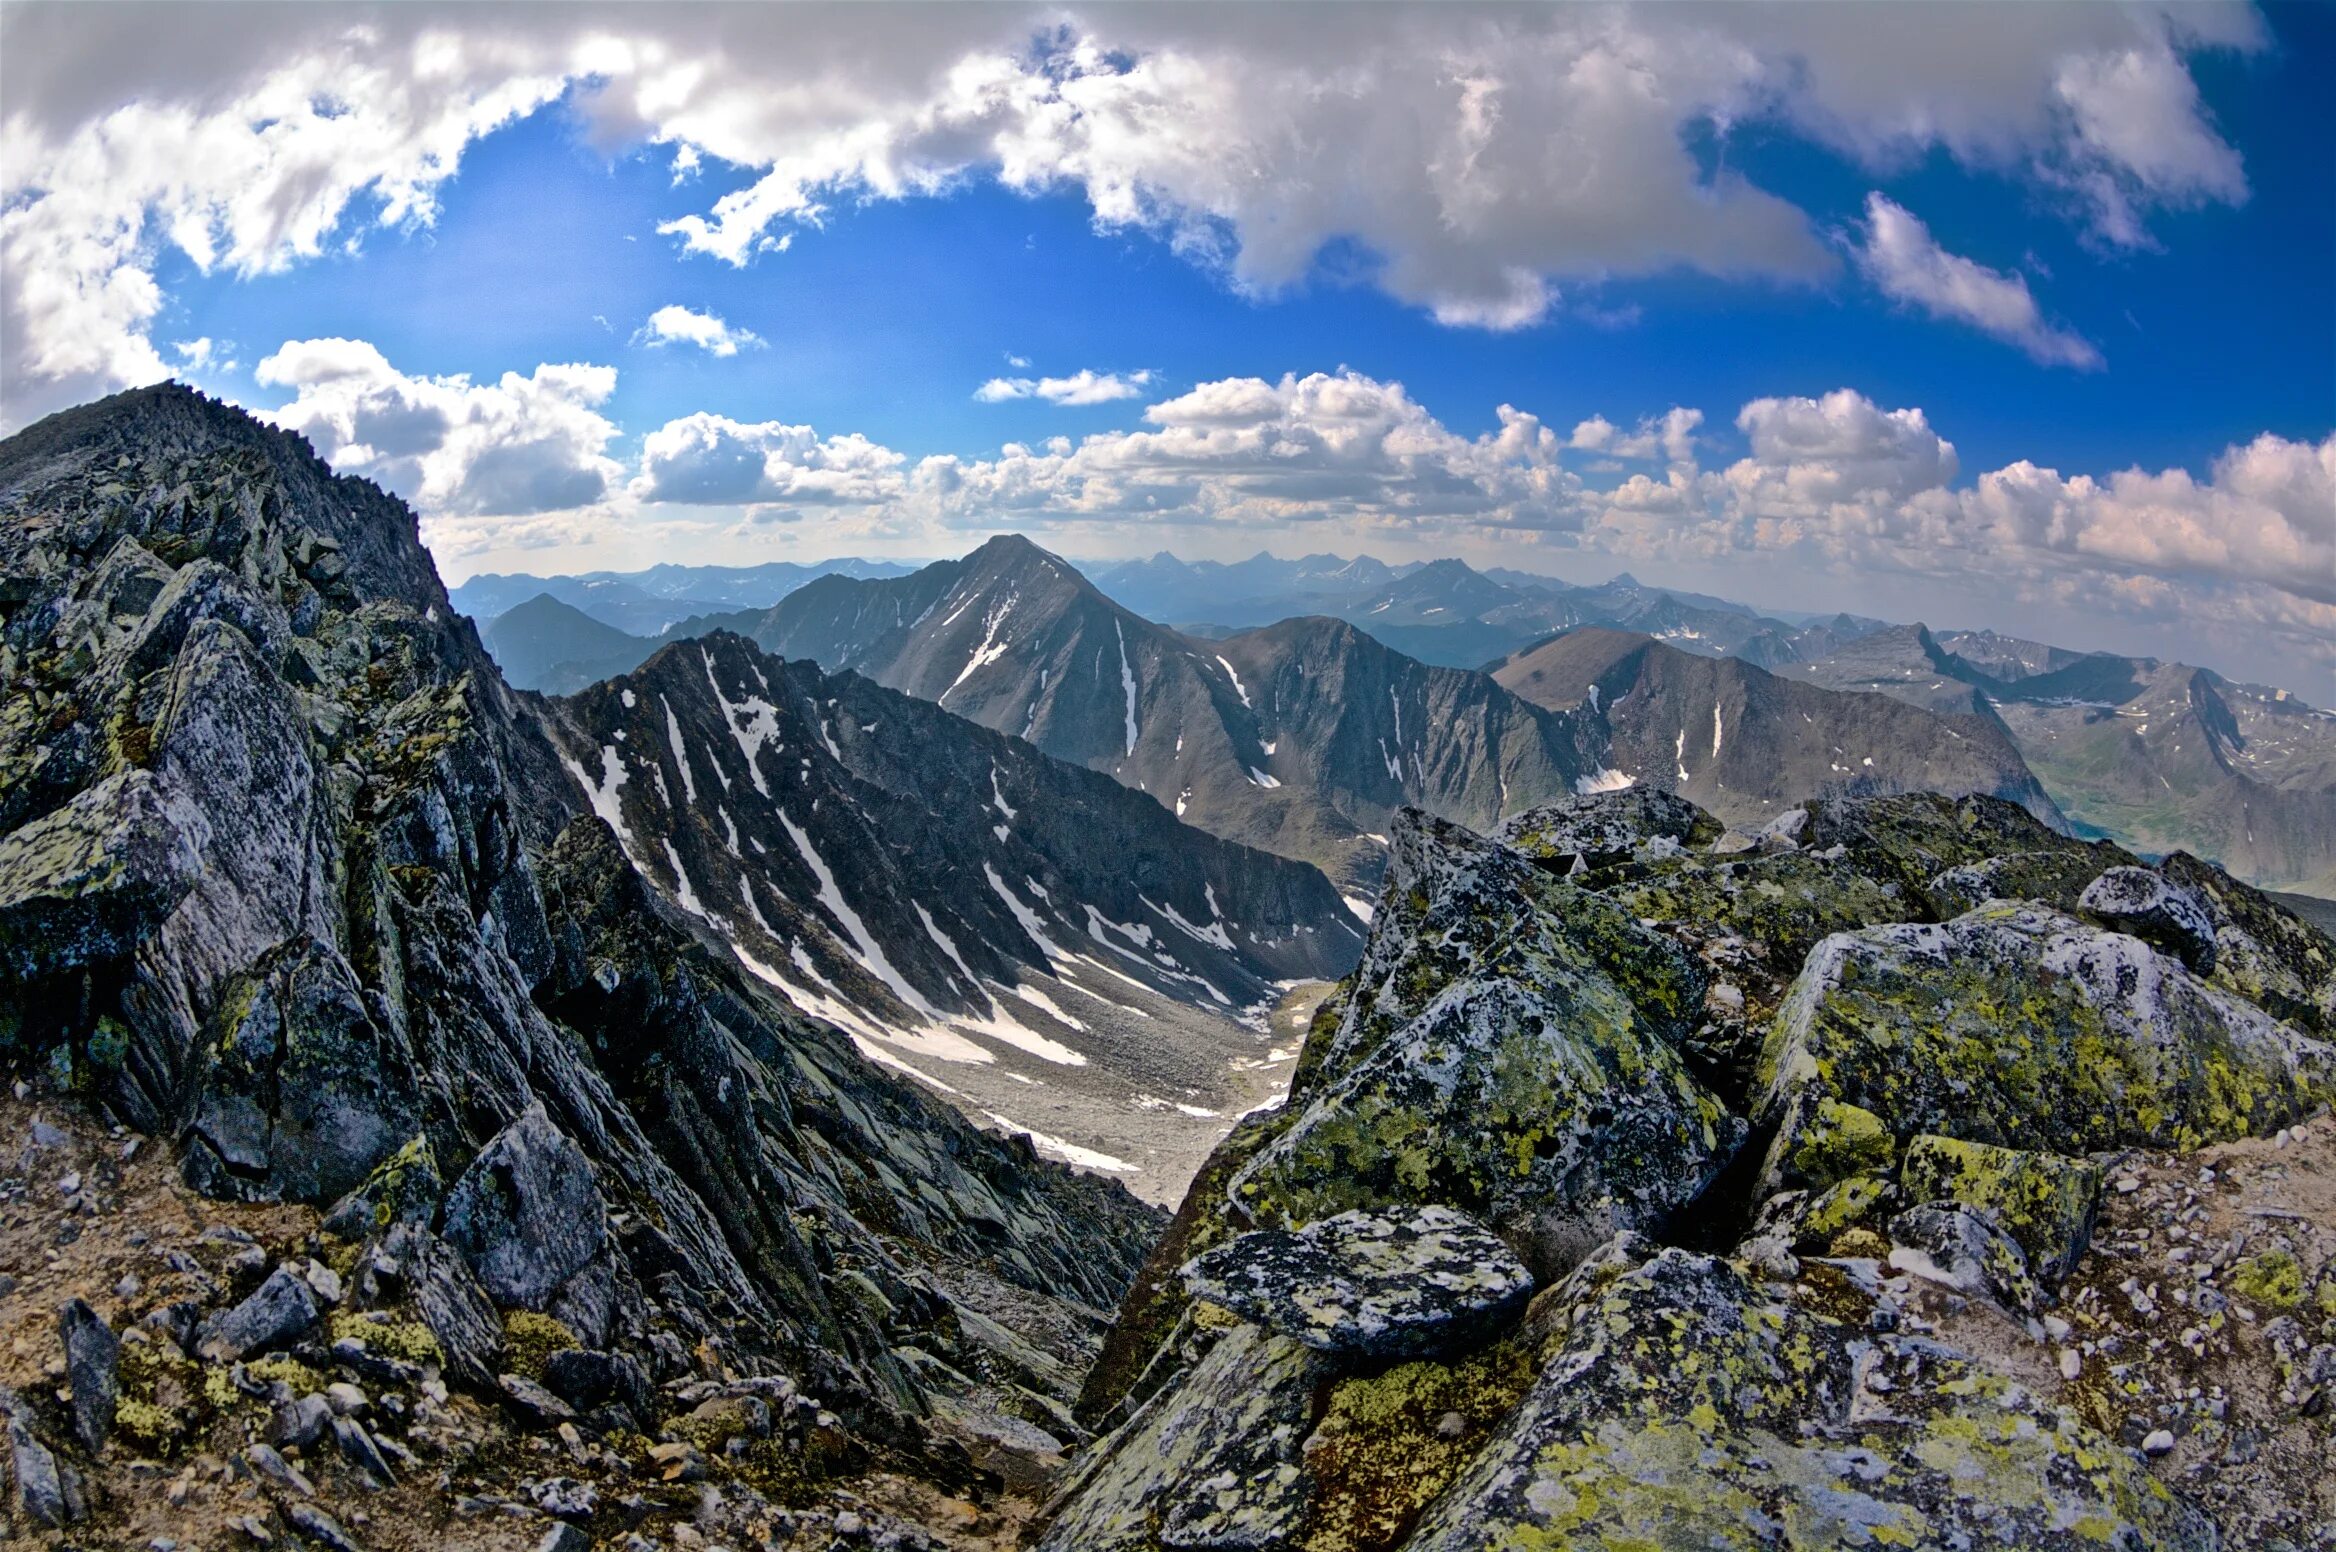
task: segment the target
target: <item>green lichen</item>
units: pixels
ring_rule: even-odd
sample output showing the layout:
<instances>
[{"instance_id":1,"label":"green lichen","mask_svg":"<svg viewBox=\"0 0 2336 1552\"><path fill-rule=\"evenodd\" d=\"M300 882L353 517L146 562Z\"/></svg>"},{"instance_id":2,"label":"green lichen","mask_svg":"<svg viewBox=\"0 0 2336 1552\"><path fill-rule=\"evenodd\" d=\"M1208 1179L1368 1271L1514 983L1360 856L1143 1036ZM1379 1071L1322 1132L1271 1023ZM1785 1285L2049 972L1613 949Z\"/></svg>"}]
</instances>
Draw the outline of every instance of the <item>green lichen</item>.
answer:
<instances>
[{"instance_id":1,"label":"green lichen","mask_svg":"<svg viewBox=\"0 0 2336 1552\"><path fill-rule=\"evenodd\" d=\"M2282 1313L2294 1310L2301 1304L2303 1296L2303 1270L2296 1257L2284 1250L2272 1250L2248 1257L2233 1266L2228 1276L2228 1285L2233 1292L2255 1304Z\"/></svg>"},{"instance_id":2,"label":"green lichen","mask_svg":"<svg viewBox=\"0 0 2336 1552\"><path fill-rule=\"evenodd\" d=\"M530 1380L540 1380L547 1360L552 1353L580 1347L581 1343L571 1329L554 1317L533 1311L517 1310L506 1315L504 1324L506 1357L509 1372Z\"/></svg>"},{"instance_id":3,"label":"green lichen","mask_svg":"<svg viewBox=\"0 0 2336 1552\"><path fill-rule=\"evenodd\" d=\"M1888 1173L1893 1161L1896 1149L1890 1131L1873 1111L1827 1097L1818 1100L1813 1120L1801 1129L1788 1162L1798 1177L1820 1191L1859 1175Z\"/></svg>"},{"instance_id":4,"label":"green lichen","mask_svg":"<svg viewBox=\"0 0 2336 1552\"><path fill-rule=\"evenodd\" d=\"M280 1381L288 1386L297 1394L303 1395L323 1392L327 1383L325 1377L308 1365L285 1354L271 1354L244 1363L244 1370L248 1378L264 1385Z\"/></svg>"},{"instance_id":5,"label":"green lichen","mask_svg":"<svg viewBox=\"0 0 2336 1552\"><path fill-rule=\"evenodd\" d=\"M435 1365L444 1363L443 1350L434 1335L419 1321L377 1320L367 1313L343 1311L332 1314L330 1328L334 1339L350 1338L362 1343L377 1353L414 1364Z\"/></svg>"},{"instance_id":6,"label":"green lichen","mask_svg":"<svg viewBox=\"0 0 2336 1552\"><path fill-rule=\"evenodd\" d=\"M175 1450L188 1431L188 1422L185 1417L151 1401L125 1397L116 1404L115 1431L135 1450L152 1455L165 1455Z\"/></svg>"},{"instance_id":7,"label":"green lichen","mask_svg":"<svg viewBox=\"0 0 2336 1552\"><path fill-rule=\"evenodd\" d=\"M1377 1375L1343 1380L1331 1387L1321 1420L1306 1445L1305 1462L1316 1486L1305 1552L1378 1552L1398 1545L1424 1508L1445 1490L1527 1391L1537 1372L1530 1344L1513 1337L1480 1354L1455 1362L1406 1362Z\"/></svg>"}]
</instances>

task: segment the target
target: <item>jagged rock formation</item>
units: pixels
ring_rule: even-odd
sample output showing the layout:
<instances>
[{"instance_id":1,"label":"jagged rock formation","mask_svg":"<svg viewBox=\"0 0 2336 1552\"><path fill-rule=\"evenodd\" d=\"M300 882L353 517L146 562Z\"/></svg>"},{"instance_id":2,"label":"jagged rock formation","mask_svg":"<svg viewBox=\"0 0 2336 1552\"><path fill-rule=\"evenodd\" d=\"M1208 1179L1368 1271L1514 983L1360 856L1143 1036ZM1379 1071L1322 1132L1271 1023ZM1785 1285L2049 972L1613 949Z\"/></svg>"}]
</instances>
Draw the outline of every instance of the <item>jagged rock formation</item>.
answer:
<instances>
[{"instance_id":1,"label":"jagged rock formation","mask_svg":"<svg viewBox=\"0 0 2336 1552\"><path fill-rule=\"evenodd\" d=\"M1918 795L1813 801L1746 847L1680 798L1624 794L1518 816L1490 842L1417 814L1399 821L1388 887L1360 968L1318 1015L1289 1104L1228 1138L1140 1275L1081 1397L1081 1416L1113 1430L1083 1459L1040 1545L1049 1550L1210 1546L1334 1549L1866 1544L2164 1548L2329 1544L2327 1385L2336 1378L2336 1221L2290 1212L2172 1257L2157 1271L2101 1269L2134 1159L2274 1147L2327 1131L2336 1082L2336 944L2220 872L2180 857L2149 873L2219 951L2194 965L2123 930L2146 894L2127 853L2066 838L1999 798ZM1543 1287L1530 1306L1466 1342L1388 1367L1292 1317L1315 1307L1329 1328L1367 1279L1338 1260L1347 1226L1442 1209L1479 1217ZM2179 1429L2230 1442L2171 1477L2152 1469ZM2238 1434L2237 1394L2283 1397L2261 1433ZM2152 1316L2166 1296L2190 1304L2179 1341ZM2172 1378L2183 1355L2213 1352L2225 1367Z\"/></svg>"},{"instance_id":2,"label":"jagged rock formation","mask_svg":"<svg viewBox=\"0 0 2336 1552\"><path fill-rule=\"evenodd\" d=\"M1192 830L1142 794L862 677L770 657L731 633L666 645L636 671L539 709L562 761L636 867L800 1011L841 1025L871 1059L911 1069L963 1096L992 1119L1037 1134L1042 1148L1104 1167L1130 1167L1129 1183L1178 1196L1186 1173L1217 1137L1216 1115L1254 1103L1232 1080L1267 1051L1258 1031L1286 981L1334 978L1351 966L1363 934L1319 871ZM1158 1157L1128 1146L1145 1116L1160 1116L1145 1132Z\"/></svg>"},{"instance_id":3,"label":"jagged rock formation","mask_svg":"<svg viewBox=\"0 0 2336 1552\"><path fill-rule=\"evenodd\" d=\"M300 441L176 386L136 391L41 422L0 447L0 1033L17 1068L138 1131L171 1141L187 1182L218 1199L315 1204L331 1228L237 1303L209 1273L153 1306L127 1283L121 1317L149 1335L122 1387L146 1450L168 1452L244 1428L223 1366L272 1350L410 1390L428 1372L483 1386L530 1419L655 1434L690 1382L736 1409L779 1386L823 1401L837 1445L962 1463L963 1419L1066 1431L1067 1360L1002 1329L980 1302L1048 1311L1030 1329L1077 1332L1083 1309L1115 1298L1156 1219L1118 1188L1044 1162L862 1062L840 1032L800 1016L650 889L445 597L405 507L366 482L334 478ZM591 1351L644 1382L595 1422L537 1381L544 1344ZM21 1485L67 1434L38 1402L9 1400Z\"/></svg>"}]
</instances>

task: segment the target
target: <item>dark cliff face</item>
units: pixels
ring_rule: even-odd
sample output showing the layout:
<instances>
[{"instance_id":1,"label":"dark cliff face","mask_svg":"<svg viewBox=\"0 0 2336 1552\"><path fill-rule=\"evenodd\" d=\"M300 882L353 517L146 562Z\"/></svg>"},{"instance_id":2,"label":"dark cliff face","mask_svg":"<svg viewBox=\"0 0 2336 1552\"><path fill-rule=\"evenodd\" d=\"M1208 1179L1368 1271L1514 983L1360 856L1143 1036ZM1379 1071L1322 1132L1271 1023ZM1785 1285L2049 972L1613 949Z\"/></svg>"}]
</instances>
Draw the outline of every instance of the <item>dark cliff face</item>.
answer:
<instances>
[{"instance_id":1,"label":"dark cliff face","mask_svg":"<svg viewBox=\"0 0 2336 1552\"><path fill-rule=\"evenodd\" d=\"M964 1266L1043 1298L1111 1301L1150 1237L1156 1217L1117 1188L1045 1163L866 1065L838 1032L790 1010L648 888L446 598L404 505L365 482L334 478L299 440L176 386L127 393L36 425L0 448L0 1034L19 1067L38 1066L126 1124L179 1143L189 1181L217 1197L341 1204L331 1221L360 1242L386 1230L446 1238L498 1305L549 1313L587 1347L633 1353L664 1378L675 1354L703 1347L733 1374L787 1371L874 1437L917 1448L929 1389L895 1349L953 1321L939 1267ZM835 1296L847 1271L888 1293L879 1301ZM540 1243L530 1224L557 1219L571 1231ZM495 1373L494 1333L471 1371ZM560 1182L539 1202L527 1181Z\"/></svg>"}]
</instances>

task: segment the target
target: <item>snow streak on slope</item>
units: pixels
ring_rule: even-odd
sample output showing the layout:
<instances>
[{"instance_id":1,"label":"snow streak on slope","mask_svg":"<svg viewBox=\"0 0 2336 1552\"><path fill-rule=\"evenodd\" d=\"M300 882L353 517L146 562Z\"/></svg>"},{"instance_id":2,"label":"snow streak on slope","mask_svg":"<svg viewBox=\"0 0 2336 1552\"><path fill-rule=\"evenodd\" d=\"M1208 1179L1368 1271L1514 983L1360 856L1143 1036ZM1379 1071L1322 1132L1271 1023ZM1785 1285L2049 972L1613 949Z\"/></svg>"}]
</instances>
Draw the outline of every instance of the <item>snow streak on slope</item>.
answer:
<instances>
[{"instance_id":1,"label":"snow streak on slope","mask_svg":"<svg viewBox=\"0 0 2336 1552\"><path fill-rule=\"evenodd\" d=\"M1138 688L1126 651L1123 628L1115 620L1114 627L1118 643L1121 675L1125 698L1125 751L1128 756L1134 756L1139 736L1137 709L1138 703Z\"/></svg>"}]
</instances>

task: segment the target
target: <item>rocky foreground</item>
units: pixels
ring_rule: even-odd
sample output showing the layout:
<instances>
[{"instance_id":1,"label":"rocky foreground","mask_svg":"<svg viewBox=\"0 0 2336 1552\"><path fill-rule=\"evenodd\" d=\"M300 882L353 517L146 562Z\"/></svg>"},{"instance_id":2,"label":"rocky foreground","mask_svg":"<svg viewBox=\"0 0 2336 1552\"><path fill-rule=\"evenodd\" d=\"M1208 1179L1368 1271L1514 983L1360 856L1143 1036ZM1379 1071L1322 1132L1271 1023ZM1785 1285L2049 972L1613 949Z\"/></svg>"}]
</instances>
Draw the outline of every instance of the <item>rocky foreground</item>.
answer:
<instances>
[{"instance_id":1,"label":"rocky foreground","mask_svg":"<svg viewBox=\"0 0 2336 1552\"><path fill-rule=\"evenodd\" d=\"M967 1122L776 997L634 864L446 599L402 504L330 474L300 441L169 387L70 412L0 445L0 1454L8 1534L48 1547L387 1549L1037 1547L1054 1552L1743 1547L2336 1548L2336 942L2210 866L2071 842L2008 802L1911 796L1805 804L1745 837L1674 795L1637 789L1515 814L1488 837L1407 811L1360 964L1314 1018L1287 1103L1236 1128L1173 1219Z\"/></svg>"},{"instance_id":2,"label":"rocky foreground","mask_svg":"<svg viewBox=\"0 0 2336 1552\"><path fill-rule=\"evenodd\" d=\"M2160 867L2058 836L2009 803L1912 797L1806 805L1755 837L1732 836L1680 798L1631 792L1522 814L1489 839L1411 815L1361 969L1316 1020L1289 1104L1228 1138L1142 1275L1083 1391L1081 1417L1113 1432L1081 1458L1038 1543L1049 1552L1209 1548L1391 1549L1811 1547L2336 1547L2336 1123L2336 944L2218 871L2177 856Z\"/></svg>"}]
</instances>

